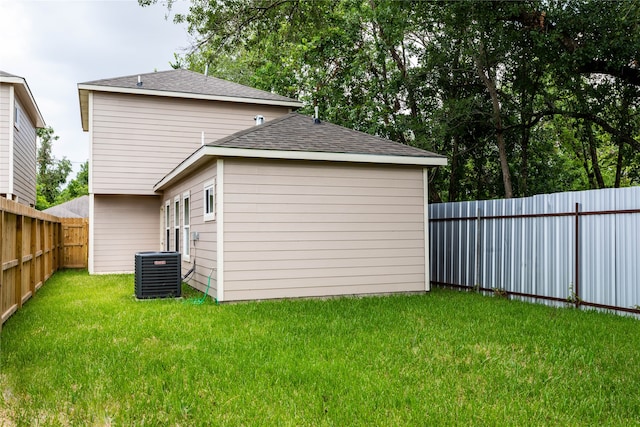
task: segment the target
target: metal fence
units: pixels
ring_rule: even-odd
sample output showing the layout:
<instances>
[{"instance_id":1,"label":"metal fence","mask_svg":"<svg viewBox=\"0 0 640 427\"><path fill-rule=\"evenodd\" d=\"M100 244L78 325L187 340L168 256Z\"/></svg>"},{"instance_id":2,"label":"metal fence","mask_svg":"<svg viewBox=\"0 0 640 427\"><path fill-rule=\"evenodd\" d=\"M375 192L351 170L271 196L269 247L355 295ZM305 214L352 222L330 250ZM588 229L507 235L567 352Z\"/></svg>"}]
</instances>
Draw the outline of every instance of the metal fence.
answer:
<instances>
[{"instance_id":1,"label":"metal fence","mask_svg":"<svg viewBox=\"0 0 640 427\"><path fill-rule=\"evenodd\" d=\"M609 309L638 314L640 307L640 187L551 194L518 199L433 204L429 206L431 250L431 282L436 285L478 289L554 304L565 303Z\"/></svg>"}]
</instances>

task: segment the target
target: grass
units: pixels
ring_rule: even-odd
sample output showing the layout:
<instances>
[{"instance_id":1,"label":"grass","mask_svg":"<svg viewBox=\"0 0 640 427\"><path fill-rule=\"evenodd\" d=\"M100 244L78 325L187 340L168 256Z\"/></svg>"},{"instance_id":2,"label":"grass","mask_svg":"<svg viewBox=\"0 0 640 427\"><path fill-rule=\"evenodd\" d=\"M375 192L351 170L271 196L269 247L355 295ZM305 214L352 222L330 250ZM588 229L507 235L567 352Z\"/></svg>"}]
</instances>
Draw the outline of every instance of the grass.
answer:
<instances>
[{"instance_id":1,"label":"grass","mask_svg":"<svg viewBox=\"0 0 640 427\"><path fill-rule=\"evenodd\" d=\"M193 290L182 300L135 301L132 275L88 276L86 272L64 271L56 274L25 307L6 322L0 336L0 424L13 425L266 425L316 426L331 425L640 425L640 321L602 313L553 308L447 290L436 290L428 294L318 300L293 300L217 305L210 301L202 305L192 304Z\"/></svg>"}]
</instances>

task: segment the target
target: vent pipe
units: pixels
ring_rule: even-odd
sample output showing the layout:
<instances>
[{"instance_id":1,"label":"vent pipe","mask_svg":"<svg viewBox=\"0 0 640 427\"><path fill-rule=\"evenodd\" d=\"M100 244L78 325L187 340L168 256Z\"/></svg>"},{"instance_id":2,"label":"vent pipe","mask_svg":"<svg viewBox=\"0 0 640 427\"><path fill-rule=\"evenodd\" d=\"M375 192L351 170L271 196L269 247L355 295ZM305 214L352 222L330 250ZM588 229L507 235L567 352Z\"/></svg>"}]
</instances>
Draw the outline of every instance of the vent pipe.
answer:
<instances>
[{"instance_id":1,"label":"vent pipe","mask_svg":"<svg viewBox=\"0 0 640 427\"><path fill-rule=\"evenodd\" d=\"M256 126L264 123L264 116L260 115L258 115L254 117L255 122Z\"/></svg>"},{"instance_id":2,"label":"vent pipe","mask_svg":"<svg viewBox=\"0 0 640 427\"><path fill-rule=\"evenodd\" d=\"M316 105L314 108L315 112L314 119L314 124L320 124L321 122L319 118L319 107Z\"/></svg>"},{"instance_id":3,"label":"vent pipe","mask_svg":"<svg viewBox=\"0 0 640 427\"><path fill-rule=\"evenodd\" d=\"M139 87L143 85L143 83L141 79L141 75L138 75L137 86Z\"/></svg>"},{"instance_id":4,"label":"vent pipe","mask_svg":"<svg viewBox=\"0 0 640 427\"><path fill-rule=\"evenodd\" d=\"M205 66L205 76L208 76L209 65L208 62Z\"/></svg>"}]
</instances>

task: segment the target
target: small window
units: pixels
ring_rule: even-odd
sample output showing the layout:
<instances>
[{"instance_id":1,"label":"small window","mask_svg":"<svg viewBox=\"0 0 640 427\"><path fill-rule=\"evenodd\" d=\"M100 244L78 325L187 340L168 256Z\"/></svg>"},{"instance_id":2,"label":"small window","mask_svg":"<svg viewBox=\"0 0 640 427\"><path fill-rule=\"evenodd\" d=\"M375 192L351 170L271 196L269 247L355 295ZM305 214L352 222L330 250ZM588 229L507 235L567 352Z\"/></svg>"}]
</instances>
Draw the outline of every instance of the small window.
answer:
<instances>
[{"instance_id":1,"label":"small window","mask_svg":"<svg viewBox=\"0 0 640 427\"><path fill-rule=\"evenodd\" d=\"M164 248L165 246L165 251L169 251L170 249L170 223L171 225L170 218L170 201L166 201L165 208L165 241Z\"/></svg>"},{"instance_id":2,"label":"small window","mask_svg":"<svg viewBox=\"0 0 640 427\"><path fill-rule=\"evenodd\" d=\"M207 221L215 220L215 179L213 181L206 183L204 187L204 220Z\"/></svg>"},{"instance_id":3,"label":"small window","mask_svg":"<svg viewBox=\"0 0 640 427\"><path fill-rule=\"evenodd\" d=\"M188 192L183 194L183 257L188 260L190 255L190 196Z\"/></svg>"},{"instance_id":4,"label":"small window","mask_svg":"<svg viewBox=\"0 0 640 427\"><path fill-rule=\"evenodd\" d=\"M174 201L174 225L175 229L174 246L174 250L179 253L180 249L180 198L176 197Z\"/></svg>"},{"instance_id":5,"label":"small window","mask_svg":"<svg viewBox=\"0 0 640 427\"><path fill-rule=\"evenodd\" d=\"M20 130L21 118L21 110L17 102L14 105L14 127L18 130Z\"/></svg>"}]
</instances>

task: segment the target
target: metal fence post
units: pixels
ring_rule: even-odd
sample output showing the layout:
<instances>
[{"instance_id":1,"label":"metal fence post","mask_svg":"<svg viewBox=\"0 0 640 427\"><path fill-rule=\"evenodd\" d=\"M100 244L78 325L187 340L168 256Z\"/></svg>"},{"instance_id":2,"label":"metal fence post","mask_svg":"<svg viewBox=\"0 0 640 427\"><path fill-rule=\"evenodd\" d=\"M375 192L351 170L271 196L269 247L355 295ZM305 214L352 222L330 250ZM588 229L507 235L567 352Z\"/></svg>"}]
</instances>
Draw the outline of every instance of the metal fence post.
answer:
<instances>
[{"instance_id":1,"label":"metal fence post","mask_svg":"<svg viewBox=\"0 0 640 427\"><path fill-rule=\"evenodd\" d=\"M481 238L481 212L480 208L477 208L476 225L476 243L475 258L474 275L475 273L474 287L477 292L480 292L481 287L480 282L480 266Z\"/></svg>"},{"instance_id":2,"label":"metal fence post","mask_svg":"<svg viewBox=\"0 0 640 427\"><path fill-rule=\"evenodd\" d=\"M580 304L579 281L579 275L580 265L579 261L580 257L580 249L579 245L580 241L579 236L580 231L579 224L580 213L579 210L579 203L576 202L575 205L575 277L574 294L573 296L576 308L578 308Z\"/></svg>"}]
</instances>

